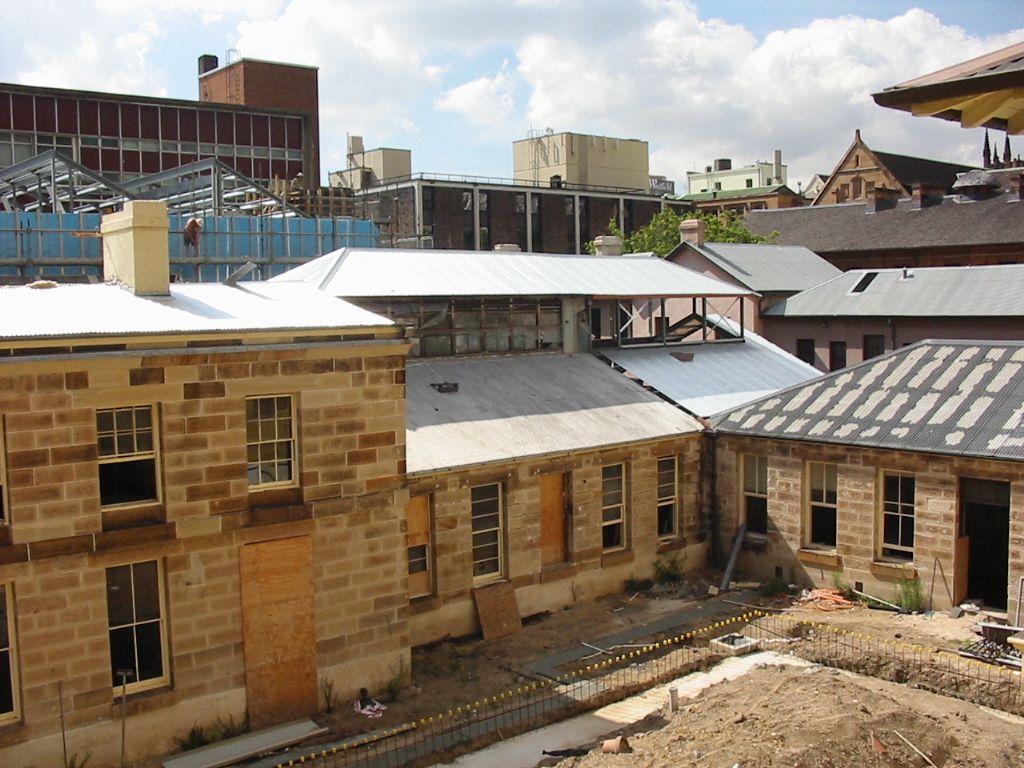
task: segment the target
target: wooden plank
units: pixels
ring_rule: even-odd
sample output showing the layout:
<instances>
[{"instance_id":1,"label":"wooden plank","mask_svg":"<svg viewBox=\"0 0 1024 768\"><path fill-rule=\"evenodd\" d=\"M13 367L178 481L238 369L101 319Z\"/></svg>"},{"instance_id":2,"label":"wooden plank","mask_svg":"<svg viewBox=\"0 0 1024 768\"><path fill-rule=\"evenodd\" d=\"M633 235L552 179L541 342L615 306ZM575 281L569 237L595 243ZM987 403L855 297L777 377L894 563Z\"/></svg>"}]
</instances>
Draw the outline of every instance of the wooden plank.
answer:
<instances>
[{"instance_id":1,"label":"wooden plank","mask_svg":"<svg viewBox=\"0 0 1024 768\"><path fill-rule=\"evenodd\" d=\"M163 768L222 768L261 754L287 747L312 737L326 733L328 729L318 726L314 721L304 720L256 732L252 732L177 755L163 762Z\"/></svg>"},{"instance_id":2,"label":"wooden plank","mask_svg":"<svg viewBox=\"0 0 1024 768\"><path fill-rule=\"evenodd\" d=\"M954 562L953 597L954 604L958 604L967 597L968 585L970 536L962 536L955 539Z\"/></svg>"},{"instance_id":3,"label":"wooden plank","mask_svg":"<svg viewBox=\"0 0 1024 768\"><path fill-rule=\"evenodd\" d=\"M409 547L418 545L429 544L430 534L429 495L416 495L410 496L406 511L407 527L406 541Z\"/></svg>"},{"instance_id":4,"label":"wooden plank","mask_svg":"<svg viewBox=\"0 0 1024 768\"><path fill-rule=\"evenodd\" d=\"M510 582L505 581L474 589L473 594L482 631L485 640L495 639L516 633L520 630L522 625L514 590Z\"/></svg>"},{"instance_id":5,"label":"wooden plank","mask_svg":"<svg viewBox=\"0 0 1024 768\"><path fill-rule=\"evenodd\" d=\"M308 535L246 545L239 550L247 705L251 725L256 728L313 714L318 710L318 697L312 571L312 540Z\"/></svg>"},{"instance_id":6,"label":"wooden plank","mask_svg":"<svg viewBox=\"0 0 1024 768\"><path fill-rule=\"evenodd\" d=\"M541 528L541 539L540 543L542 567L566 562L567 555L564 486L564 476L560 473L554 473L539 476Z\"/></svg>"}]
</instances>

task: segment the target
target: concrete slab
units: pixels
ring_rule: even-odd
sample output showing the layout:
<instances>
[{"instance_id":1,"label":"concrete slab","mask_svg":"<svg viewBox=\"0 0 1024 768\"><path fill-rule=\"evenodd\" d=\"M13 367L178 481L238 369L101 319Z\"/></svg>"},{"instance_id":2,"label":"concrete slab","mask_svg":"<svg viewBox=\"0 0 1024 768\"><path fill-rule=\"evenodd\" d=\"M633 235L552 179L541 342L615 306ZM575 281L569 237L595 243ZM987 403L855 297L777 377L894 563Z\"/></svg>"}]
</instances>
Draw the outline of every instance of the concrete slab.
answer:
<instances>
[{"instance_id":1,"label":"concrete slab","mask_svg":"<svg viewBox=\"0 0 1024 768\"><path fill-rule=\"evenodd\" d=\"M311 720L303 720L247 734L183 753L163 762L163 768L221 768L232 765L250 757L289 746L311 737L325 733L327 729L319 726Z\"/></svg>"},{"instance_id":2,"label":"concrete slab","mask_svg":"<svg viewBox=\"0 0 1024 768\"><path fill-rule=\"evenodd\" d=\"M480 751L460 757L448 765L458 768L491 768L497 764L505 768L533 768L542 757L541 750L555 750L579 747L598 740L623 727L637 722L660 710L667 704L669 688L676 687L680 699L694 698L702 691L715 684L741 676L759 665L766 664L782 666L813 666L805 660L768 651L762 651L727 659L705 672L692 673L651 689L639 695L614 703L588 714L579 716L511 738Z\"/></svg>"}]
</instances>

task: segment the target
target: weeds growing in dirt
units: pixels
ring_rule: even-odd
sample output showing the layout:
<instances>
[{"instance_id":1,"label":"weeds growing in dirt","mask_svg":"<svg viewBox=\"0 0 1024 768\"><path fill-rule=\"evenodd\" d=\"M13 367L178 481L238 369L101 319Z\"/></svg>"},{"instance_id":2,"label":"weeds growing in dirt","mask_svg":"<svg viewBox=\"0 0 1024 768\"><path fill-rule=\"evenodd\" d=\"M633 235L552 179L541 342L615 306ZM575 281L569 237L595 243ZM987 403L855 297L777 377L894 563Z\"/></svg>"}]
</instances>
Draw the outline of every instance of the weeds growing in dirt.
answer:
<instances>
[{"instance_id":1,"label":"weeds growing in dirt","mask_svg":"<svg viewBox=\"0 0 1024 768\"><path fill-rule=\"evenodd\" d=\"M655 581L662 584L675 585L683 583L684 579L684 572L685 556L681 557L676 553L664 553L659 555L654 564Z\"/></svg>"},{"instance_id":2,"label":"weeds growing in dirt","mask_svg":"<svg viewBox=\"0 0 1024 768\"><path fill-rule=\"evenodd\" d=\"M66 758L65 764L65 768L85 768L91 756L91 752L84 754L84 757L79 758L78 754L74 753Z\"/></svg>"},{"instance_id":3,"label":"weeds growing in dirt","mask_svg":"<svg viewBox=\"0 0 1024 768\"><path fill-rule=\"evenodd\" d=\"M847 581L843 577L842 571L837 570L832 572L832 579L835 590L841 594L842 596L852 600L857 597L853 591L852 585Z\"/></svg>"},{"instance_id":4,"label":"weeds growing in dirt","mask_svg":"<svg viewBox=\"0 0 1024 768\"><path fill-rule=\"evenodd\" d=\"M183 737L172 737L178 750L183 752L214 743L246 733L250 729L247 712L240 721L236 722L232 715L226 720L219 717L210 725L204 725L194 724Z\"/></svg>"},{"instance_id":5,"label":"weeds growing in dirt","mask_svg":"<svg viewBox=\"0 0 1024 768\"><path fill-rule=\"evenodd\" d=\"M335 688L334 681L325 676L320 678L320 690L325 702L325 713L331 713L336 709L338 701L339 695Z\"/></svg>"},{"instance_id":6,"label":"weeds growing in dirt","mask_svg":"<svg viewBox=\"0 0 1024 768\"><path fill-rule=\"evenodd\" d=\"M390 678L386 685L387 694L390 702L398 701L402 691L409 683L409 676L410 670L405 661L400 658L395 675Z\"/></svg>"},{"instance_id":7,"label":"weeds growing in dirt","mask_svg":"<svg viewBox=\"0 0 1024 768\"><path fill-rule=\"evenodd\" d=\"M917 577L898 579L895 603L905 610L916 613L921 612L924 606L924 599L922 587L920 580Z\"/></svg>"},{"instance_id":8,"label":"weeds growing in dirt","mask_svg":"<svg viewBox=\"0 0 1024 768\"><path fill-rule=\"evenodd\" d=\"M772 597L781 594L789 594L789 586L784 578L777 576L773 576L762 585L760 589L761 596L766 597Z\"/></svg>"},{"instance_id":9,"label":"weeds growing in dirt","mask_svg":"<svg viewBox=\"0 0 1024 768\"><path fill-rule=\"evenodd\" d=\"M624 591L633 593L644 592L650 589L654 583L652 579L643 579L630 576L624 582Z\"/></svg>"}]
</instances>

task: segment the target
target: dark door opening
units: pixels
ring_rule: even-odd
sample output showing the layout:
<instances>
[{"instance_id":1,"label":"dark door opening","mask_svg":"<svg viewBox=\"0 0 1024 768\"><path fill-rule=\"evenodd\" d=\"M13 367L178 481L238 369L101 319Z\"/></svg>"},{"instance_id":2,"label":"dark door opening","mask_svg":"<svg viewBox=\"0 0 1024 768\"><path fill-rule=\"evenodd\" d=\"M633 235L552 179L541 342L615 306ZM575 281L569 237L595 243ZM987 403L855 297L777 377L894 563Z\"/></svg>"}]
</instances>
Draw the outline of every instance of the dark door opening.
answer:
<instances>
[{"instance_id":1,"label":"dark door opening","mask_svg":"<svg viewBox=\"0 0 1024 768\"><path fill-rule=\"evenodd\" d=\"M960 535L968 539L967 586L967 597L974 599L981 599L985 605L995 608L1007 608L1010 486L1008 482L960 478Z\"/></svg>"}]
</instances>

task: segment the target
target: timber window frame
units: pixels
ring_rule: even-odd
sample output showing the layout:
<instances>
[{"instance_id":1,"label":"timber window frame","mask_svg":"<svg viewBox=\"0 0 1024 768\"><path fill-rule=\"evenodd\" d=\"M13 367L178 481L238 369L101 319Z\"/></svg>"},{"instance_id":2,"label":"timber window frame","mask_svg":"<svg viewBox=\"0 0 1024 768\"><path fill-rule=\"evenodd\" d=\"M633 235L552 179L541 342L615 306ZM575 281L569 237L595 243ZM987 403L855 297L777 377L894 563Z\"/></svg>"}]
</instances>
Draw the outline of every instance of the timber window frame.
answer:
<instances>
[{"instance_id":1,"label":"timber window frame","mask_svg":"<svg viewBox=\"0 0 1024 768\"><path fill-rule=\"evenodd\" d=\"M9 583L0 583L0 726L18 720L20 715L18 660L14 613L13 585Z\"/></svg>"},{"instance_id":2,"label":"timber window frame","mask_svg":"<svg viewBox=\"0 0 1024 768\"><path fill-rule=\"evenodd\" d=\"M505 574L504 529L504 487L501 481L470 487L471 546L473 582L476 584L503 578Z\"/></svg>"},{"instance_id":3,"label":"timber window frame","mask_svg":"<svg viewBox=\"0 0 1024 768\"><path fill-rule=\"evenodd\" d=\"M740 484L743 520L746 524L746 533L767 535L768 531L767 456L759 454L740 454L741 480Z\"/></svg>"},{"instance_id":4,"label":"timber window frame","mask_svg":"<svg viewBox=\"0 0 1024 768\"><path fill-rule=\"evenodd\" d=\"M247 474L249 490L263 490L269 488L292 487L298 484L298 452L296 423L295 398L290 394L269 394L247 397L245 403Z\"/></svg>"},{"instance_id":5,"label":"timber window frame","mask_svg":"<svg viewBox=\"0 0 1024 768\"><path fill-rule=\"evenodd\" d=\"M112 685L116 695L120 694L122 683L121 671L127 671L125 692L130 694L165 686L169 683L169 657L167 637L167 614L162 562L158 559L123 564L106 568L107 623Z\"/></svg>"},{"instance_id":6,"label":"timber window frame","mask_svg":"<svg viewBox=\"0 0 1024 768\"><path fill-rule=\"evenodd\" d=\"M4 429L4 419L0 415L0 526L4 526L9 524L9 506L7 498L7 486L6 477Z\"/></svg>"},{"instance_id":7,"label":"timber window frame","mask_svg":"<svg viewBox=\"0 0 1024 768\"><path fill-rule=\"evenodd\" d=\"M659 540L666 540L674 538L679 534L679 460L677 454L656 458L657 531Z\"/></svg>"},{"instance_id":8,"label":"timber window frame","mask_svg":"<svg viewBox=\"0 0 1024 768\"><path fill-rule=\"evenodd\" d=\"M837 546L838 530L838 465L832 463L808 462L806 471L807 489L805 496L804 542L808 546L821 549L835 550Z\"/></svg>"},{"instance_id":9,"label":"timber window frame","mask_svg":"<svg viewBox=\"0 0 1024 768\"><path fill-rule=\"evenodd\" d=\"M880 477L878 521L879 539L878 553L881 558L906 561L912 561L914 556L916 484L915 474L901 472L881 471Z\"/></svg>"},{"instance_id":10,"label":"timber window frame","mask_svg":"<svg viewBox=\"0 0 1024 768\"><path fill-rule=\"evenodd\" d=\"M602 541L602 551L606 553L626 549L628 545L626 525L627 509L627 471L625 462L602 466L601 485Z\"/></svg>"},{"instance_id":11,"label":"timber window frame","mask_svg":"<svg viewBox=\"0 0 1024 768\"><path fill-rule=\"evenodd\" d=\"M157 452L158 436L156 407L148 404L96 409L97 457L101 507L128 506L160 502L159 464Z\"/></svg>"},{"instance_id":12,"label":"timber window frame","mask_svg":"<svg viewBox=\"0 0 1024 768\"><path fill-rule=\"evenodd\" d=\"M408 598L413 599L431 595L435 592L434 577L432 536L432 495L428 494L411 494L406 509L406 547L408 578Z\"/></svg>"}]
</instances>

